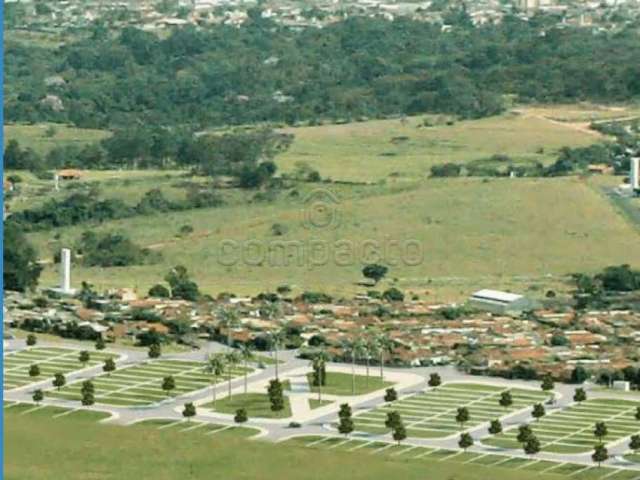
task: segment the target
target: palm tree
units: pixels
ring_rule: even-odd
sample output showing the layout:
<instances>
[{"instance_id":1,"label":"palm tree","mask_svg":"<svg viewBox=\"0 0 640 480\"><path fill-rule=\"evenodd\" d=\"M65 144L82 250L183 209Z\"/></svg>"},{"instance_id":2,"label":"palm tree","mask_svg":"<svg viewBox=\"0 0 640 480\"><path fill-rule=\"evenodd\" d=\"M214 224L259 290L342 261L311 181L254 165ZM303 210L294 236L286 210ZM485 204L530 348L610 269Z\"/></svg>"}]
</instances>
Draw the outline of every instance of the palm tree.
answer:
<instances>
[{"instance_id":1,"label":"palm tree","mask_svg":"<svg viewBox=\"0 0 640 480\"><path fill-rule=\"evenodd\" d=\"M212 375L212 386L213 406L215 409L216 395L216 390L215 385L219 376L223 374L225 370L226 364L224 356L220 354L216 354L214 355L209 355L206 360L205 372Z\"/></svg>"},{"instance_id":2,"label":"palm tree","mask_svg":"<svg viewBox=\"0 0 640 480\"><path fill-rule=\"evenodd\" d=\"M324 350L320 350L314 357L312 360L311 365L315 372L317 372L318 378L318 401L320 402L322 399L322 377L321 372L324 370L328 356Z\"/></svg>"},{"instance_id":3,"label":"palm tree","mask_svg":"<svg viewBox=\"0 0 640 480\"><path fill-rule=\"evenodd\" d=\"M350 352L351 360L352 385L352 395L356 395L356 379L355 368L357 349L357 342L346 340L342 342L342 346L343 350Z\"/></svg>"},{"instance_id":4,"label":"palm tree","mask_svg":"<svg viewBox=\"0 0 640 480\"><path fill-rule=\"evenodd\" d=\"M366 370L366 374L365 378L366 386L368 389L369 379L369 373L370 353L370 349L368 340L358 339L355 344L356 352L357 356L365 359Z\"/></svg>"},{"instance_id":5,"label":"palm tree","mask_svg":"<svg viewBox=\"0 0 640 480\"><path fill-rule=\"evenodd\" d=\"M226 362L229 366L227 371L228 389L228 396L231 401L232 396L231 383L233 376L232 370L241 360L240 356L237 351L232 350L224 355Z\"/></svg>"},{"instance_id":6,"label":"palm tree","mask_svg":"<svg viewBox=\"0 0 640 480\"><path fill-rule=\"evenodd\" d=\"M278 357L278 351L284 340L286 336L285 328L282 328L271 332L271 348L274 353L275 367L275 378L279 380L279 373L278 366L279 362Z\"/></svg>"},{"instance_id":7,"label":"palm tree","mask_svg":"<svg viewBox=\"0 0 640 480\"><path fill-rule=\"evenodd\" d=\"M377 348L379 354L380 370L380 376L381 380L384 380L384 362L386 353L392 353L393 343L388 335L383 333L377 336L376 340Z\"/></svg>"},{"instance_id":8,"label":"palm tree","mask_svg":"<svg viewBox=\"0 0 640 480\"><path fill-rule=\"evenodd\" d=\"M232 341L231 336L232 330L240 325L239 317L237 311L232 308L220 308L218 311L218 316L220 319L220 324L226 328L227 332L227 338L226 342L229 349L233 349L231 342Z\"/></svg>"},{"instance_id":9,"label":"palm tree","mask_svg":"<svg viewBox=\"0 0 640 480\"><path fill-rule=\"evenodd\" d=\"M244 343L240 348L240 353L243 359L244 363L244 392L246 395L248 384L247 386L248 364L249 360L254 358L252 345L248 343Z\"/></svg>"}]
</instances>

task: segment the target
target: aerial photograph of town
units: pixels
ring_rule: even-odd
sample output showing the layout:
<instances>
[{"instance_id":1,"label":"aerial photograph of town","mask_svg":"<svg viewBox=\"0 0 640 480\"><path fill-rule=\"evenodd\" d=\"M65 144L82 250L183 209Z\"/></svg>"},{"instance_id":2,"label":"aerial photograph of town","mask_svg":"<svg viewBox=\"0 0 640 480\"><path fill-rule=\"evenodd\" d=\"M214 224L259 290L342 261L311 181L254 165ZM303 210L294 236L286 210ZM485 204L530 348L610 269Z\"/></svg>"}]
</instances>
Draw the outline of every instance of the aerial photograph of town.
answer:
<instances>
[{"instance_id":1,"label":"aerial photograph of town","mask_svg":"<svg viewBox=\"0 0 640 480\"><path fill-rule=\"evenodd\" d=\"M3 0L3 478L10 480L383 480L640 480L640 0Z\"/></svg>"}]
</instances>

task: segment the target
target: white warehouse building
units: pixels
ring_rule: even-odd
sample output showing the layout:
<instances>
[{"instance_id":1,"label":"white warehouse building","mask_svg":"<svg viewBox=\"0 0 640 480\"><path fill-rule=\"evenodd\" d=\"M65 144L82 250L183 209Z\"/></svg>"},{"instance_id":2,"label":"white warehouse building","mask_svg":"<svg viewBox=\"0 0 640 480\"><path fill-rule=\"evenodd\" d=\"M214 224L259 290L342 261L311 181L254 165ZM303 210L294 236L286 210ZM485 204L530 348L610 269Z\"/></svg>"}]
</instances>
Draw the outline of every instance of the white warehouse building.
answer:
<instances>
[{"instance_id":1,"label":"white warehouse building","mask_svg":"<svg viewBox=\"0 0 640 480\"><path fill-rule=\"evenodd\" d=\"M519 314L527 310L531 309L531 302L524 296L512 293L487 289L483 289L472 294L468 301L468 305L476 309L497 314Z\"/></svg>"}]
</instances>

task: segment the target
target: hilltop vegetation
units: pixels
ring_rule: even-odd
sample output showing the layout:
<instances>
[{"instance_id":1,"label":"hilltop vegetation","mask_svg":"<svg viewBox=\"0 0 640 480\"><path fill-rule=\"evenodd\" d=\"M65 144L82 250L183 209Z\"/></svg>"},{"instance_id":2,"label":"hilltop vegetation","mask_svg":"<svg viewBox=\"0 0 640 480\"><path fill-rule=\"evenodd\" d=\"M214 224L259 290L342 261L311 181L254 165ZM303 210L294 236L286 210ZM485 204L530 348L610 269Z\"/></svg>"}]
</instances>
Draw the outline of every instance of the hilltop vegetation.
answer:
<instances>
[{"instance_id":1,"label":"hilltop vegetation","mask_svg":"<svg viewBox=\"0 0 640 480\"><path fill-rule=\"evenodd\" d=\"M555 28L556 19L537 16L527 21L508 15L500 25L474 27L464 10L446 20L454 25L451 32L442 32L440 26L400 18L392 22L380 19L354 18L319 29L291 30L261 17L260 9L252 9L243 29L224 25L199 29L188 27L175 30L164 39L130 27L113 36L98 24L88 36L54 50L7 39L5 114L10 122L54 121L94 128L128 128L135 125L210 127L267 122L317 122L323 119L341 120L427 112L452 114L464 118L482 117L502 112L507 105L504 95L509 93L524 102L570 102L578 100L625 101L640 96L639 37L633 26L615 34L594 35L588 29Z\"/></svg>"}]
</instances>

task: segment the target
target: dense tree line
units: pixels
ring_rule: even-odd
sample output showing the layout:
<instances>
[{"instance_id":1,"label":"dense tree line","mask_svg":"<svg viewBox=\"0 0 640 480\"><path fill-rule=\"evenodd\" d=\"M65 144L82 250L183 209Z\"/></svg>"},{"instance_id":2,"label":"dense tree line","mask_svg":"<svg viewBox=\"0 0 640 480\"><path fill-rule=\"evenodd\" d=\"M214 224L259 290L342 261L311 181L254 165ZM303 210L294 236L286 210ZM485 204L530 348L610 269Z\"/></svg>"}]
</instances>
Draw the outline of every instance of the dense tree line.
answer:
<instances>
[{"instance_id":1,"label":"dense tree line","mask_svg":"<svg viewBox=\"0 0 640 480\"><path fill-rule=\"evenodd\" d=\"M131 206L119 199L102 199L90 193L74 193L67 197L60 200L53 198L38 207L27 209L11 214L5 223L7 225L15 225L26 231L44 230L90 222L100 223L112 220L132 217L138 215L146 215L200 208L218 207L224 203L223 199L212 190L191 188L183 201L168 200L160 189L153 189L145 193L137 205Z\"/></svg>"},{"instance_id":2,"label":"dense tree line","mask_svg":"<svg viewBox=\"0 0 640 480\"><path fill-rule=\"evenodd\" d=\"M184 125L205 126L254 123L267 121L286 122L350 119L425 112L441 112L471 118L493 115L503 110L503 94L515 94L520 101L569 102L578 100L617 101L640 97L640 40L633 26L619 32L594 34L589 28L555 28L556 19L537 16L525 21L508 15L500 25L473 27L464 12L456 12L453 30L443 33L441 26L400 18L393 21L354 17L321 29L294 30L278 25L255 12L243 28L221 25L199 29L190 26L177 29L164 38L128 26L114 37L96 28L92 35L54 50L6 40L6 86L5 111L8 121L40 121L69 122L82 127L116 127ZM64 79L48 86L42 80L51 77Z\"/></svg>"}]
</instances>

